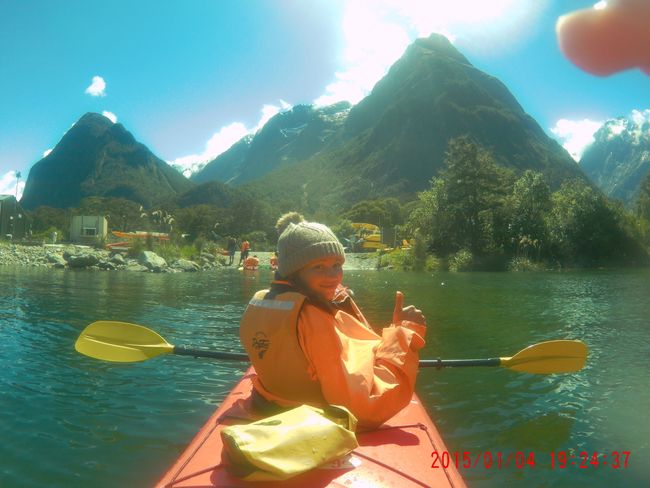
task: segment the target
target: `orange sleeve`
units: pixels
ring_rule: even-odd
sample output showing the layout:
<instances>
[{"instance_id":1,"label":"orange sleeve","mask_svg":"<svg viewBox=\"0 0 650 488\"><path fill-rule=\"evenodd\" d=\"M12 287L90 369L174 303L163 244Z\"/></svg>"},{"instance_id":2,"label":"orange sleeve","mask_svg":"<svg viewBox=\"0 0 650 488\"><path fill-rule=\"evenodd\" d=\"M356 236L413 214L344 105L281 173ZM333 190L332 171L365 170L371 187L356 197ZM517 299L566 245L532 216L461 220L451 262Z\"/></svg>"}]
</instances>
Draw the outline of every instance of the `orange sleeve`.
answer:
<instances>
[{"instance_id":1,"label":"orange sleeve","mask_svg":"<svg viewBox=\"0 0 650 488\"><path fill-rule=\"evenodd\" d=\"M408 404L413 394L419 361L418 351L424 344L425 327L405 320L399 325L392 325L384 329L381 337L350 315L340 311L334 316L312 305L306 304L301 312L298 322L298 332L299 340L309 364L309 374L320 382L323 395L328 403L345 406L357 417L360 426L368 428L376 427L393 416Z\"/></svg>"}]
</instances>

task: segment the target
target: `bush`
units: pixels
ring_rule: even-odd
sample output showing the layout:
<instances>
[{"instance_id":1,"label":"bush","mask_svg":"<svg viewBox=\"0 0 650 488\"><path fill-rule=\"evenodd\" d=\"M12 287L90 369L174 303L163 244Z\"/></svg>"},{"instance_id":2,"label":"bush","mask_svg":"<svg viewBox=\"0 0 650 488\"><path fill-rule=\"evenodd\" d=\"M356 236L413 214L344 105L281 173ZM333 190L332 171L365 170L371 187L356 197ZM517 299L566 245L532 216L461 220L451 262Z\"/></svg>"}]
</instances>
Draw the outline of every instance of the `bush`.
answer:
<instances>
[{"instance_id":1,"label":"bush","mask_svg":"<svg viewBox=\"0 0 650 488\"><path fill-rule=\"evenodd\" d=\"M208 242L207 241L203 236L198 236L194 241L193 246L196 250L198 255L200 255L203 250L206 246Z\"/></svg>"},{"instance_id":2,"label":"bush","mask_svg":"<svg viewBox=\"0 0 650 488\"><path fill-rule=\"evenodd\" d=\"M406 250L397 248L392 251L381 255L379 259L379 267L381 268L390 267L408 270L409 269L413 269L414 263L413 251L409 249Z\"/></svg>"},{"instance_id":3,"label":"bush","mask_svg":"<svg viewBox=\"0 0 650 488\"><path fill-rule=\"evenodd\" d=\"M181 251L179 246L172 244L168 242L165 242L156 248L155 252L169 263L177 259L181 256Z\"/></svg>"},{"instance_id":4,"label":"bush","mask_svg":"<svg viewBox=\"0 0 650 488\"><path fill-rule=\"evenodd\" d=\"M129 257L135 258L139 256L144 249L145 251L145 244L143 240L141 239L133 239L127 253Z\"/></svg>"},{"instance_id":5,"label":"bush","mask_svg":"<svg viewBox=\"0 0 650 488\"><path fill-rule=\"evenodd\" d=\"M421 234L417 234L415 238L411 240L412 246L412 251L414 260L413 265L414 269L421 270L425 268L427 257L427 246L425 238Z\"/></svg>"},{"instance_id":6,"label":"bush","mask_svg":"<svg viewBox=\"0 0 650 488\"><path fill-rule=\"evenodd\" d=\"M195 246L191 245L184 245L179 248L180 257L184 259L191 260L195 260L199 258L200 252Z\"/></svg>"},{"instance_id":7,"label":"bush","mask_svg":"<svg viewBox=\"0 0 650 488\"><path fill-rule=\"evenodd\" d=\"M32 234L32 239L37 240L42 240L50 244L52 239L52 235L55 231L57 234L57 243L64 240L64 235L62 231L56 227L50 226L47 230Z\"/></svg>"},{"instance_id":8,"label":"bush","mask_svg":"<svg viewBox=\"0 0 650 488\"><path fill-rule=\"evenodd\" d=\"M447 265L446 261L439 258L433 255L430 255L426 257L424 268L428 272L435 271L447 271Z\"/></svg>"},{"instance_id":9,"label":"bush","mask_svg":"<svg viewBox=\"0 0 650 488\"><path fill-rule=\"evenodd\" d=\"M266 233L262 231L253 231L241 237L248 239L251 245L251 253L256 252L267 251L274 250L275 246L271 246L268 241Z\"/></svg>"},{"instance_id":10,"label":"bush","mask_svg":"<svg viewBox=\"0 0 650 488\"><path fill-rule=\"evenodd\" d=\"M539 262L535 262L527 258L523 257L516 257L511 259L507 266L508 271L540 271L545 269L543 265Z\"/></svg>"},{"instance_id":11,"label":"bush","mask_svg":"<svg viewBox=\"0 0 650 488\"><path fill-rule=\"evenodd\" d=\"M466 249L462 249L449 257L449 270L458 272L461 271L471 271L473 266L474 257L470 251Z\"/></svg>"}]
</instances>

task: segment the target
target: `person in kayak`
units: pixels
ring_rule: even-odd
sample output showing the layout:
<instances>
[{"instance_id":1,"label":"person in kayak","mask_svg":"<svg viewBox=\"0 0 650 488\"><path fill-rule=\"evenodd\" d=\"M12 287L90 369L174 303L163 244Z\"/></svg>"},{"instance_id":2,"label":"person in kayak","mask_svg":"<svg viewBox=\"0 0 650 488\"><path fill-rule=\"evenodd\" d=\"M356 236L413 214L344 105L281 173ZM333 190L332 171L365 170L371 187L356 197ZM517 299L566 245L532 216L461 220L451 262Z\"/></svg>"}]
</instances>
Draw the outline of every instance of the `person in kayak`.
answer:
<instances>
[{"instance_id":1,"label":"person in kayak","mask_svg":"<svg viewBox=\"0 0 650 488\"><path fill-rule=\"evenodd\" d=\"M378 334L374 332L346 289L341 285L345 258L343 247L335 235L327 226L316 222L287 222L278 240L278 271L270 289L257 292L248 305L240 323L240 338L258 375L254 378L254 401L288 408L303 404L318 406L329 404L345 406L355 415L363 428L377 427L408 405L413 393L419 360L418 351L423 347L426 328L424 314L413 306L403 308L403 293L397 292L392 324Z\"/></svg>"}]
</instances>

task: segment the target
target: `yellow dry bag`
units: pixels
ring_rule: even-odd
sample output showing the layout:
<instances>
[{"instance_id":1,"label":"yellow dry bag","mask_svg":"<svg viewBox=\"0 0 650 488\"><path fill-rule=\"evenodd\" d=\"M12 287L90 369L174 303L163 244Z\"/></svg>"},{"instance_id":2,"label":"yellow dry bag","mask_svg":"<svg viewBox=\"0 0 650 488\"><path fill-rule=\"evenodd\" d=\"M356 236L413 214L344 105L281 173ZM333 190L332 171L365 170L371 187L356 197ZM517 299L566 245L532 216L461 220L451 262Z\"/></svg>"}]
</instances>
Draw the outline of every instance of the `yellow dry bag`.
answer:
<instances>
[{"instance_id":1,"label":"yellow dry bag","mask_svg":"<svg viewBox=\"0 0 650 488\"><path fill-rule=\"evenodd\" d=\"M230 472L236 476L252 481L273 480L283 480L330 462L347 454L358 446L354 432L356 425L356 418L344 407L330 406L323 409L303 405L283 413L244 425L234 425L223 429L221 434L224 445L224 461Z\"/></svg>"}]
</instances>

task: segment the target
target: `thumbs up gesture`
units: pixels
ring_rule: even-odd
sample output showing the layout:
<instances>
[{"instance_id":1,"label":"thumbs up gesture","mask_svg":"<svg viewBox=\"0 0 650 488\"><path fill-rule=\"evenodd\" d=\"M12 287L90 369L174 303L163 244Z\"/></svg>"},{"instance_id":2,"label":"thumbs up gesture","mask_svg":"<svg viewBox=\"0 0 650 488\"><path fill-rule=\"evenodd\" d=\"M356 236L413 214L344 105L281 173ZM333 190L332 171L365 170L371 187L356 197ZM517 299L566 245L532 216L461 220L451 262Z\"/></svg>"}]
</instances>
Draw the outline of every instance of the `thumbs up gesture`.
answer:
<instances>
[{"instance_id":1,"label":"thumbs up gesture","mask_svg":"<svg viewBox=\"0 0 650 488\"><path fill-rule=\"evenodd\" d=\"M403 308L404 296L400 290L396 292L395 304L392 323L397 324L401 323L402 320L405 320L424 325L426 325L426 319L422 311L416 308L412 305Z\"/></svg>"}]
</instances>

